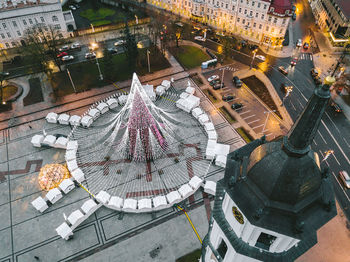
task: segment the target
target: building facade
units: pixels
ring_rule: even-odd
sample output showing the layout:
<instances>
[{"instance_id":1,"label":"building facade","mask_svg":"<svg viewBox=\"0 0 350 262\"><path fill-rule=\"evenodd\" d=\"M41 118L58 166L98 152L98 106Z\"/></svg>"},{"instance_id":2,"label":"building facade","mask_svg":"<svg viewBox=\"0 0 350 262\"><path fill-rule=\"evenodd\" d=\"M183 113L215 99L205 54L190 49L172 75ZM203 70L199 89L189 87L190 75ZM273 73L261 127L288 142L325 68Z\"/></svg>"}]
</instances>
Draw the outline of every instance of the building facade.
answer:
<instances>
[{"instance_id":1,"label":"building facade","mask_svg":"<svg viewBox=\"0 0 350 262\"><path fill-rule=\"evenodd\" d=\"M346 43L350 36L350 4L349 0L309 0L310 5L315 18L319 26L323 29L328 31L330 35L330 40L336 43Z\"/></svg>"},{"instance_id":2,"label":"building facade","mask_svg":"<svg viewBox=\"0 0 350 262\"><path fill-rule=\"evenodd\" d=\"M4 0L0 0L0 49L12 48L20 45L24 43L23 39L26 29L39 24L43 25L44 27L50 25L61 31L61 36L65 37L69 36L69 32L77 28L71 11L62 12L61 2L58 0L14 0L10 1Z\"/></svg>"},{"instance_id":3,"label":"building facade","mask_svg":"<svg viewBox=\"0 0 350 262\"><path fill-rule=\"evenodd\" d=\"M325 84L315 90L307 105L287 135L271 142L267 142L264 137L248 144L229 154L227 160L224 179L220 180L217 184L214 204L207 234L203 241L201 262L248 262L267 261L272 262L293 261L317 243L317 230L325 224L336 215L335 199L329 170L324 164L322 168L320 159L310 146L318 129L323 114L330 98L330 87L336 79L328 77Z\"/></svg>"},{"instance_id":4,"label":"building facade","mask_svg":"<svg viewBox=\"0 0 350 262\"><path fill-rule=\"evenodd\" d=\"M208 25L223 31L240 35L244 38L257 42L262 42L274 45L280 45L283 39L289 24L292 14L292 5L290 0L147 0L147 3L154 6L182 16Z\"/></svg>"}]
</instances>

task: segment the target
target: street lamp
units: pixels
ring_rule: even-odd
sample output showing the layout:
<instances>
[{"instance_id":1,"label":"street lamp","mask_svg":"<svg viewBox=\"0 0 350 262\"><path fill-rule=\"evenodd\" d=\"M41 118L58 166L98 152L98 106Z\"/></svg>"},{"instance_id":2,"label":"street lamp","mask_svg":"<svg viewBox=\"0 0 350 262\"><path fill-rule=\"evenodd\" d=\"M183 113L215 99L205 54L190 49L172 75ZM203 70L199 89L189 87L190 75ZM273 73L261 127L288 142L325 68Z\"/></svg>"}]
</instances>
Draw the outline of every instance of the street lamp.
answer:
<instances>
[{"instance_id":1,"label":"street lamp","mask_svg":"<svg viewBox=\"0 0 350 262\"><path fill-rule=\"evenodd\" d=\"M282 102L281 106L285 105L284 104L285 99L288 97L291 92L292 92L293 88L292 86L287 86L286 88L285 86L286 92L286 93L282 100Z\"/></svg>"},{"instance_id":2,"label":"street lamp","mask_svg":"<svg viewBox=\"0 0 350 262\"><path fill-rule=\"evenodd\" d=\"M9 76L9 72L0 72L0 84L1 96L1 100L2 104L6 104L6 101L4 101L3 96L3 83L6 77Z\"/></svg>"},{"instance_id":3,"label":"street lamp","mask_svg":"<svg viewBox=\"0 0 350 262\"><path fill-rule=\"evenodd\" d=\"M225 70L228 70L233 72L236 71L235 69L227 66L228 67L221 68L218 70L222 70L222 74L221 85L221 89L223 87L223 83L224 75Z\"/></svg>"},{"instance_id":4,"label":"street lamp","mask_svg":"<svg viewBox=\"0 0 350 262\"><path fill-rule=\"evenodd\" d=\"M148 66L148 72L150 73L151 72L150 69L150 61L149 56L150 52L151 51L147 50L147 54Z\"/></svg>"},{"instance_id":5,"label":"street lamp","mask_svg":"<svg viewBox=\"0 0 350 262\"><path fill-rule=\"evenodd\" d=\"M264 114L267 114L265 122L263 128L262 133L264 133L268 119L269 115L274 112L276 112L276 110L268 110L270 111L265 111Z\"/></svg>"},{"instance_id":6,"label":"street lamp","mask_svg":"<svg viewBox=\"0 0 350 262\"><path fill-rule=\"evenodd\" d=\"M255 49L253 52L253 55L252 60L250 65L250 69L252 69L254 60L255 60L256 54L258 50L259 49Z\"/></svg>"},{"instance_id":7,"label":"street lamp","mask_svg":"<svg viewBox=\"0 0 350 262\"><path fill-rule=\"evenodd\" d=\"M102 82L103 79L103 76L101 71L100 68L98 60L97 55L95 57L97 66L98 68L99 74L99 78Z\"/></svg>"}]
</instances>

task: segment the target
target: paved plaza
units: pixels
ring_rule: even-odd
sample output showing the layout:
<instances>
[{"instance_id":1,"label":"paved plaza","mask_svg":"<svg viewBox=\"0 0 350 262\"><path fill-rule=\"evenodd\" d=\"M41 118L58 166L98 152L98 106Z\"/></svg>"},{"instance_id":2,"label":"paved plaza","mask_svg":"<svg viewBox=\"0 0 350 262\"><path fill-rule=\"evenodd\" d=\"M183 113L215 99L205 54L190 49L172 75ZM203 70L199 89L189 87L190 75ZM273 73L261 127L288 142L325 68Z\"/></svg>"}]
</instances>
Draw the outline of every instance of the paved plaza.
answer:
<instances>
[{"instance_id":1,"label":"paved plaza","mask_svg":"<svg viewBox=\"0 0 350 262\"><path fill-rule=\"evenodd\" d=\"M47 210L42 214L35 210L30 202L39 196L44 196L45 192L40 190L37 178L41 167L49 163L64 163L64 150L51 148L34 148L30 142L33 135L42 133L43 128L49 134L68 134L72 129L68 126L47 124L45 118L40 118L19 125L2 130L0 134L0 219L0 261L22 261L27 262L40 260L41 261L77 261L86 258L86 261L172 261L200 247L200 243L193 232L183 213L172 208L149 214L123 214L103 207L90 217L74 231L74 239L67 241L60 239L55 230L64 220L63 214L69 215L72 211L77 209L91 196L81 188L77 188ZM210 114L219 137L218 141L231 145L231 151L243 145L244 141L217 111L198 88L195 94L201 98L201 107ZM210 202L213 198L208 196L200 189L184 203L202 239L207 231L210 210ZM223 177L224 169L212 165L204 179L216 181ZM183 78L176 81L173 86L179 92L187 86L188 78ZM81 114L88 109L90 105L86 105L76 110L70 108L67 112L71 114ZM143 243L135 240L141 237L140 233L147 234L146 238L142 237L146 244L138 246L129 243ZM116 253L107 251L109 247L124 252ZM120 256L120 260L114 258L114 254ZM58 106L56 110L61 111Z\"/></svg>"}]
</instances>

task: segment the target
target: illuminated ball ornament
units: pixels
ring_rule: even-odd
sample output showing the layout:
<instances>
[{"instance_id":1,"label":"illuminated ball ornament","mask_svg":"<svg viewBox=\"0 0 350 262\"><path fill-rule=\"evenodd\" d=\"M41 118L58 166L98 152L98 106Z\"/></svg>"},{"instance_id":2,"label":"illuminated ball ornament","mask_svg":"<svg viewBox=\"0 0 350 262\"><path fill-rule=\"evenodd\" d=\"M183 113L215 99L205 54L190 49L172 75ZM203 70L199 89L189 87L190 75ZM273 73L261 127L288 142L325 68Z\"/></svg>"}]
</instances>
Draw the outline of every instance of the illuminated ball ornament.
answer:
<instances>
[{"instance_id":1,"label":"illuminated ball ornament","mask_svg":"<svg viewBox=\"0 0 350 262\"><path fill-rule=\"evenodd\" d=\"M39 184L41 188L42 189L48 191L54 188L58 187L58 186L63 180L71 177L71 176L66 166L59 164L48 164L41 168L38 178Z\"/></svg>"}]
</instances>

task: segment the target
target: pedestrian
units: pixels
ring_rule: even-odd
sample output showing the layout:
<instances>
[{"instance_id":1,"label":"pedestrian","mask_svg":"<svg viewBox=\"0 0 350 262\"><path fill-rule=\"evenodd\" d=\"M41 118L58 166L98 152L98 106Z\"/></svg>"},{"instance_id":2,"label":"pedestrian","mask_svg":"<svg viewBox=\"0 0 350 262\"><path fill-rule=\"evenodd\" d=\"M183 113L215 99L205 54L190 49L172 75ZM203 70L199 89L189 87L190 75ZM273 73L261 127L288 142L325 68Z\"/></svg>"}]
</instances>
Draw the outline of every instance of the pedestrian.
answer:
<instances>
[{"instance_id":1,"label":"pedestrian","mask_svg":"<svg viewBox=\"0 0 350 262\"><path fill-rule=\"evenodd\" d=\"M37 256L35 256L33 257L37 260L39 260L41 259Z\"/></svg>"}]
</instances>

